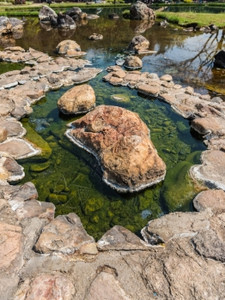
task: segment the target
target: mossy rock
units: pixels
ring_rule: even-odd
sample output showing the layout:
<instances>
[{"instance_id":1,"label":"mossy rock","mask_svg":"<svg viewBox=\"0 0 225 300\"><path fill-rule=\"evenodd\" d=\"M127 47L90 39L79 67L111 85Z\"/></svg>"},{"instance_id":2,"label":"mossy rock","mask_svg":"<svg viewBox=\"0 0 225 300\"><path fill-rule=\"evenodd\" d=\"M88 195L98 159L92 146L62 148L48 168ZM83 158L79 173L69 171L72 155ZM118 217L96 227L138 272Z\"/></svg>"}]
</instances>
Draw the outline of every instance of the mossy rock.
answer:
<instances>
[{"instance_id":1,"label":"mossy rock","mask_svg":"<svg viewBox=\"0 0 225 300\"><path fill-rule=\"evenodd\" d=\"M27 139L39 148L41 149L41 154L37 157L40 157L46 160L48 160L50 157L52 153L52 150L47 142L31 127L28 122L24 122L23 125L27 132L26 136L26 140Z\"/></svg>"},{"instance_id":2,"label":"mossy rock","mask_svg":"<svg viewBox=\"0 0 225 300\"><path fill-rule=\"evenodd\" d=\"M35 172L42 172L47 169L50 165L50 163L48 160L47 162L38 164L34 164L30 166L30 171Z\"/></svg>"}]
</instances>

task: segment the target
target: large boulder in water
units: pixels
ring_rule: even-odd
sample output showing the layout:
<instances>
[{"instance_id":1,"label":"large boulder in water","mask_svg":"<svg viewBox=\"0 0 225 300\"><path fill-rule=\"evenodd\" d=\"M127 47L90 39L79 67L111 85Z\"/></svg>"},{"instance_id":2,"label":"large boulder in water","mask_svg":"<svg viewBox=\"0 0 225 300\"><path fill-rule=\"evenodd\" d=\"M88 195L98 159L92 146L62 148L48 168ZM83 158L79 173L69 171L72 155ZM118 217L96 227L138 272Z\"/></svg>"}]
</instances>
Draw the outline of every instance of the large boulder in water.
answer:
<instances>
[{"instance_id":1,"label":"large boulder in water","mask_svg":"<svg viewBox=\"0 0 225 300\"><path fill-rule=\"evenodd\" d=\"M166 171L166 166L162 159L158 156L157 151L150 139L149 134L149 129L137 114L117 106L111 106L101 105L80 119L75 121L71 125L71 129L67 130L66 134L72 142L91 153L95 156L101 165L103 172L103 180L110 186L120 192L135 192L157 183L164 179Z\"/></svg>"},{"instance_id":2,"label":"large boulder in water","mask_svg":"<svg viewBox=\"0 0 225 300\"><path fill-rule=\"evenodd\" d=\"M76 24L72 18L68 15L61 13L59 13L57 19L58 27L62 29L74 29L76 28Z\"/></svg>"},{"instance_id":3,"label":"large boulder in water","mask_svg":"<svg viewBox=\"0 0 225 300\"><path fill-rule=\"evenodd\" d=\"M130 18L136 20L155 20L155 15L154 11L141 1L137 1L136 3L131 6L130 11Z\"/></svg>"},{"instance_id":4,"label":"large boulder in water","mask_svg":"<svg viewBox=\"0 0 225 300\"><path fill-rule=\"evenodd\" d=\"M225 66L225 51L223 50L222 50L215 55L214 67L221 68L223 68L224 70Z\"/></svg>"},{"instance_id":5,"label":"large boulder in water","mask_svg":"<svg viewBox=\"0 0 225 300\"><path fill-rule=\"evenodd\" d=\"M127 57L126 58L124 64L124 65L127 69L131 69L133 70L142 68L142 61L139 57L135 56L131 56L131 55Z\"/></svg>"},{"instance_id":6,"label":"large boulder in water","mask_svg":"<svg viewBox=\"0 0 225 300\"><path fill-rule=\"evenodd\" d=\"M51 19L54 18L52 19L57 19L57 14L54 10L49 7L44 5L40 10L39 13L39 20L44 23L51 23Z\"/></svg>"},{"instance_id":7,"label":"large boulder in water","mask_svg":"<svg viewBox=\"0 0 225 300\"><path fill-rule=\"evenodd\" d=\"M58 107L61 112L65 114L80 114L85 113L89 111L95 107L95 103L96 99L94 90L91 86L87 84L83 84L83 85L76 86L67 91L58 101Z\"/></svg>"}]
</instances>

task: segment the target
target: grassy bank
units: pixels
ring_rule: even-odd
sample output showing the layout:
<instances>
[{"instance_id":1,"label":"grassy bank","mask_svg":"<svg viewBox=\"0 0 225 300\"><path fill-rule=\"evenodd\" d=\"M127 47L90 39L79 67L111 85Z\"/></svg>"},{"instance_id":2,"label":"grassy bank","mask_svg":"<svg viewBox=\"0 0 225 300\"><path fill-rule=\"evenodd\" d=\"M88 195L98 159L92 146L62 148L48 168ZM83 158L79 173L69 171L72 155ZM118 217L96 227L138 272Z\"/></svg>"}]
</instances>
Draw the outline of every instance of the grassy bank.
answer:
<instances>
[{"instance_id":1,"label":"grassy bank","mask_svg":"<svg viewBox=\"0 0 225 300\"><path fill-rule=\"evenodd\" d=\"M182 26L187 26L187 25L192 23L196 23L200 26L207 26L211 24L215 24L217 26L221 28L225 28L225 13L214 14L212 13L204 13L184 12L158 12L157 14L156 12L157 18L166 19L168 22Z\"/></svg>"},{"instance_id":2,"label":"grassy bank","mask_svg":"<svg viewBox=\"0 0 225 300\"><path fill-rule=\"evenodd\" d=\"M39 4L19 5L12 5L0 6L0 15L15 16L38 16L39 11L40 9L44 4ZM130 7L130 4L122 3L118 3L114 4L111 2L103 4L93 3L94 4L78 3L73 2L69 3L55 3L50 6L52 8L57 12L66 10L73 7L79 7L82 9L86 8L87 9L94 9L102 7L105 8L123 8L125 9Z\"/></svg>"}]
</instances>

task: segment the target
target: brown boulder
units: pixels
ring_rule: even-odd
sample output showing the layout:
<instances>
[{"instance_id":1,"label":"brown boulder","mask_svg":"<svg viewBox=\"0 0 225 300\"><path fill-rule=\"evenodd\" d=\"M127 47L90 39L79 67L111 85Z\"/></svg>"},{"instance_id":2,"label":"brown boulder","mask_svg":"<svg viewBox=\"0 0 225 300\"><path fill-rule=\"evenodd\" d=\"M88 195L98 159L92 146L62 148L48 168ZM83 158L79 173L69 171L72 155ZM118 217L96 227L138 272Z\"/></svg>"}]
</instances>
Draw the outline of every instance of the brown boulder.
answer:
<instances>
[{"instance_id":1,"label":"brown boulder","mask_svg":"<svg viewBox=\"0 0 225 300\"><path fill-rule=\"evenodd\" d=\"M135 36L132 40L128 47L128 50L133 51L136 53L141 53L148 50L150 43L146 38L141 35L137 35L139 36Z\"/></svg>"},{"instance_id":2,"label":"brown boulder","mask_svg":"<svg viewBox=\"0 0 225 300\"><path fill-rule=\"evenodd\" d=\"M61 55L65 55L70 57L77 56L81 56L86 54L86 53L81 51L80 45L75 42L76 41L70 40L64 40L58 44L56 48L56 52Z\"/></svg>"},{"instance_id":3,"label":"brown boulder","mask_svg":"<svg viewBox=\"0 0 225 300\"><path fill-rule=\"evenodd\" d=\"M108 106L102 105L97 107L94 111L89 113L80 119L72 123L72 128L68 130L66 134L71 141L94 155L100 163L103 170L103 180L113 188L121 192L132 192L140 190L153 185L164 179L166 171L166 167L163 161L158 155L156 150L149 137L149 130L137 114L116 106Z\"/></svg>"},{"instance_id":4,"label":"brown boulder","mask_svg":"<svg viewBox=\"0 0 225 300\"><path fill-rule=\"evenodd\" d=\"M144 3L140 1L137 1L136 3L131 6L130 11L130 18L136 20L155 20L155 15L154 11L150 8Z\"/></svg>"},{"instance_id":5,"label":"brown boulder","mask_svg":"<svg viewBox=\"0 0 225 300\"><path fill-rule=\"evenodd\" d=\"M61 112L65 114L80 114L85 113L91 110L95 107L95 103L96 99L94 90L91 86L87 84L83 84L83 85L76 86L67 91L58 101L58 107Z\"/></svg>"},{"instance_id":6,"label":"brown boulder","mask_svg":"<svg viewBox=\"0 0 225 300\"><path fill-rule=\"evenodd\" d=\"M139 57L135 56L130 56L126 57L124 64L125 67L129 69L138 69L142 68L142 61Z\"/></svg>"}]
</instances>

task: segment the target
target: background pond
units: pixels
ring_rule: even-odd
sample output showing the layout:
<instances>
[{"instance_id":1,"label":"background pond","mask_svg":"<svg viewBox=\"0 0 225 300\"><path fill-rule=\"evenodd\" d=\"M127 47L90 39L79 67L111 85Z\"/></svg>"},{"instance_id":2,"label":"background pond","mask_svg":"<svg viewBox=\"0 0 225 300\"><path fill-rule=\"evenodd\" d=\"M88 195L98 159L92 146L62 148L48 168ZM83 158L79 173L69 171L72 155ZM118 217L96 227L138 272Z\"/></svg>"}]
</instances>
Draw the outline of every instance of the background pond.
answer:
<instances>
[{"instance_id":1,"label":"background pond","mask_svg":"<svg viewBox=\"0 0 225 300\"><path fill-rule=\"evenodd\" d=\"M187 176L189 168L193 163L198 163L201 152L205 148L202 142L191 135L188 121L173 112L169 106L157 100L141 97L136 91L123 87L114 87L102 81L104 71L89 82L96 92L97 104L118 105L138 113L151 130L151 137L160 155L167 165L167 175L165 181L153 187L134 194L118 194L103 183L101 179L101 172L94 158L89 154L72 144L64 135L67 123L73 120L59 114L56 103L59 98L69 87L48 93L46 97L35 105L33 115L22 121L28 132L27 138L40 146L44 151L42 156L23 161L26 173L26 177L23 182L30 180L35 183L39 193L40 200L53 202L56 206L56 214L64 214L71 212L75 212L80 216L85 227L90 234L97 238L115 224L120 224L137 233L151 219L173 210L192 210L191 201L197 191ZM23 36L15 43L25 48L31 47L55 55L54 50L57 44L62 40L70 38L76 40L87 53L85 57L90 60L95 67L100 67L105 70L106 66L115 64L116 57L123 54L130 41L134 35L141 32L151 43L150 48L158 53L143 57L143 71L155 72L159 75L166 73L172 74L176 82L185 84L189 82L201 92L206 92L201 83L213 82L213 74L210 68L211 61L199 67L201 63L207 56L208 51L217 51L217 47L223 47L222 30L212 39L213 35L188 33L173 27L165 29L157 25L151 27L147 24L123 19L111 20L103 16L96 20L90 21L86 24L80 24L75 31L63 32L56 29L47 31L41 27L36 19L29 19L25 27ZM94 32L101 33L104 37L103 41L94 42L88 40L88 36ZM117 102L111 97L119 94L123 101ZM206 44L207 51L203 50Z\"/></svg>"}]
</instances>

